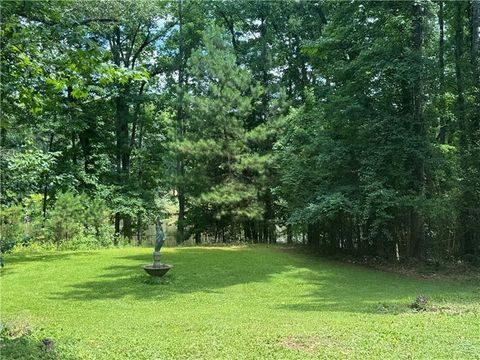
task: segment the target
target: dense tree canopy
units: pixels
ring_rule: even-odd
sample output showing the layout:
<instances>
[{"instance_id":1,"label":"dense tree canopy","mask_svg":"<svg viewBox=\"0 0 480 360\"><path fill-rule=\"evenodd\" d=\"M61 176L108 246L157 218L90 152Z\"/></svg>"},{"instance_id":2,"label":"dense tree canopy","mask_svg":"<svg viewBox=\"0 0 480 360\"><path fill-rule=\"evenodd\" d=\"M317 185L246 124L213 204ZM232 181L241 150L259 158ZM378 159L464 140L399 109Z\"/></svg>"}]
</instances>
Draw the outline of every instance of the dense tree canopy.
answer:
<instances>
[{"instance_id":1,"label":"dense tree canopy","mask_svg":"<svg viewBox=\"0 0 480 360\"><path fill-rule=\"evenodd\" d=\"M157 213L176 217L177 241L216 242L304 242L321 252L379 256L388 259L438 259L462 256L474 260L480 256L480 0L461 1L225 1L19 1L1 3L1 96L2 250L17 242L53 242L67 244L80 235L103 244L123 238L141 242L146 228Z\"/></svg>"}]
</instances>

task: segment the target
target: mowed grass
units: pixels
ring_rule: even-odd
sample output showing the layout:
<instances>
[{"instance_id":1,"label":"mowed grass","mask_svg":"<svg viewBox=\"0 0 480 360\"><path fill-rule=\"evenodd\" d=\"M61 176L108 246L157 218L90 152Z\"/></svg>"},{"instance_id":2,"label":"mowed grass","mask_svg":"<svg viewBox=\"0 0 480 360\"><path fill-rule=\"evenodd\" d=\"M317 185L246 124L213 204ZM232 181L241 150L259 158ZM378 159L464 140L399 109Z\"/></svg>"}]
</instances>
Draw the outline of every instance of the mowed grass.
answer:
<instances>
[{"instance_id":1,"label":"mowed grass","mask_svg":"<svg viewBox=\"0 0 480 360\"><path fill-rule=\"evenodd\" d=\"M12 334L1 346L1 358L102 359L341 359L480 359L480 284L474 281L458 282L416 279L323 260L272 247L200 248L164 248L162 261L175 266L161 281L155 281L144 274L141 265L151 262L151 250L139 248L114 249L84 252L52 252L8 255L1 278L1 319L12 327L30 327L32 332L22 337ZM429 297L429 311L417 312L408 307L420 293ZM43 338L54 340L54 349L47 352L38 345Z\"/></svg>"}]
</instances>

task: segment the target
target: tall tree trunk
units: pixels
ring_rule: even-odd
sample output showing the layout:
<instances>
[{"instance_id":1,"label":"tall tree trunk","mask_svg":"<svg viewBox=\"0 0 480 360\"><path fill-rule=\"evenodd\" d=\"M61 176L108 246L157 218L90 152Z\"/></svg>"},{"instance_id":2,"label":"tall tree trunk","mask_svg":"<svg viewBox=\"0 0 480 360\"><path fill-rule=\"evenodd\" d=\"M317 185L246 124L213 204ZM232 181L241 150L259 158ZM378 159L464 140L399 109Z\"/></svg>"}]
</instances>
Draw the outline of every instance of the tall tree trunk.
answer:
<instances>
[{"instance_id":1,"label":"tall tree trunk","mask_svg":"<svg viewBox=\"0 0 480 360\"><path fill-rule=\"evenodd\" d=\"M229 16L222 11L221 10L221 14L224 20L226 27L230 33L232 45L235 53L236 59L236 64L240 66L240 54L238 42L237 38L237 34L235 31L235 26L233 18Z\"/></svg>"},{"instance_id":2,"label":"tall tree trunk","mask_svg":"<svg viewBox=\"0 0 480 360\"><path fill-rule=\"evenodd\" d=\"M123 180L128 178L130 165L130 157L129 134L128 122L129 112L128 106L126 100L127 89L122 89L120 93L115 99L116 111L116 148L117 170L119 177Z\"/></svg>"},{"instance_id":3,"label":"tall tree trunk","mask_svg":"<svg viewBox=\"0 0 480 360\"><path fill-rule=\"evenodd\" d=\"M287 244L292 245L293 243L293 231L292 226L291 224L287 224L286 228L287 236Z\"/></svg>"},{"instance_id":4,"label":"tall tree trunk","mask_svg":"<svg viewBox=\"0 0 480 360\"><path fill-rule=\"evenodd\" d=\"M480 83L480 0L471 0L471 32L472 36L471 49L471 59L473 84L473 88L475 89L473 109L471 112L470 127L471 150L470 154L473 171L471 175L472 186L475 196L471 199L472 203L472 209L471 220L473 224L472 228L471 247L474 254L480 255L480 164Z\"/></svg>"},{"instance_id":5,"label":"tall tree trunk","mask_svg":"<svg viewBox=\"0 0 480 360\"><path fill-rule=\"evenodd\" d=\"M128 123L129 113L128 105L126 101L126 95L128 92L127 88L123 88L115 100L116 110L116 148L117 170L118 179L121 185L125 185L129 178L130 164L130 144ZM123 214L122 217L123 223L122 234L130 240L132 236L131 216L127 214Z\"/></svg>"},{"instance_id":6,"label":"tall tree trunk","mask_svg":"<svg viewBox=\"0 0 480 360\"><path fill-rule=\"evenodd\" d=\"M43 218L44 222L46 220L47 212L47 205L48 193L49 177L49 173L46 173L45 175L44 182L43 199L42 210L43 214ZM49 153L52 152L53 148L54 134L53 131L50 135L48 150Z\"/></svg>"},{"instance_id":7,"label":"tall tree trunk","mask_svg":"<svg viewBox=\"0 0 480 360\"><path fill-rule=\"evenodd\" d=\"M455 57L457 77L458 99L458 112L460 127L460 154L462 171L460 217L461 234L460 241L460 250L462 254L480 254L480 209L479 205L480 199L480 147L480 110L480 65L479 61L480 35L480 1L472 0L470 4L470 67L465 59L464 42L464 20L466 16L466 8L465 3L457 3L455 15L455 35L456 48ZM472 101L468 102L465 94L472 94Z\"/></svg>"},{"instance_id":8,"label":"tall tree trunk","mask_svg":"<svg viewBox=\"0 0 480 360\"><path fill-rule=\"evenodd\" d=\"M271 190L267 188L265 196L265 211L264 232L264 236L265 242L275 244L276 242L275 216L275 213L273 203L273 196Z\"/></svg>"},{"instance_id":9,"label":"tall tree trunk","mask_svg":"<svg viewBox=\"0 0 480 360\"><path fill-rule=\"evenodd\" d=\"M457 93L457 106L456 113L459 131L459 146L460 160L462 175L462 180L460 184L462 194L461 198L459 218L460 230L460 253L465 254L473 252L471 239L469 205L471 195L469 185L467 180L469 176L468 145L467 133L468 129L466 115L465 88L465 72L464 49L464 24L465 8L463 2L455 2L454 24L455 32L455 66Z\"/></svg>"},{"instance_id":10,"label":"tall tree trunk","mask_svg":"<svg viewBox=\"0 0 480 360\"><path fill-rule=\"evenodd\" d=\"M120 223L121 217L120 213L117 212L115 215L114 220L114 236L113 241L114 245L118 245L118 240L120 233Z\"/></svg>"},{"instance_id":11,"label":"tall tree trunk","mask_svg":"<svg viewBox=\"0 0 480 360\"><path fill-rule=\"evenodd\" d=\"M137 214L137 241L138 245L141 245L143 242L143 226L142 215L139 211Z\"/></svg>"},{"instance_id":12,"label":"tall tree trunk","mask_svg":"<svg viewBox=\"0 0 480 360\"><path fill-rule=\"evenodd\" d=\"M95 122L87 118L87 128L79 133L79 140L81 147L83 155L84 161L84 169L85 173L89 174L93 173L95 164L92 155L93 152L91 140L95 135Z\"/></svg>"},{"instance_id":13,"label":"tall tree trunk","mask_svg":"<svg viewBox=\"0 0 480 360\"><path fill-rule=\"evenodd\" d=\"M455 19L454 23L455 29L455 68L457 92L457 112L457 120L460 132L459 140L460 150L465 151L467 146L466 131L466 123L465 114L466 110L465 103L465 89L464 76L465 66L463 56L464 58L464 7L462 2L455 2Z\"/></svg>"},{"instance_id":14,"label":"tall tree trunk","mask_svg":"<svg viewBox=\"0 0 480 360\"><path fill-rule=\"evenodd\" d=\"M418 143L420 150L425 150L426 137L426 133L423 110L424 106L423 73L423 44L424 34L423 23L424 11L423 4L416 2L413 6L413 14L414 18L413 29L413 49L416 55L417 63L414 69L413 100L413 127ZM412 211L411 237L412 251L412 255L418 259L424 259L425 253L424 217L418 209L414 208ZM425 198L425 151L420 151L414 160L415 178L414 190L417 196L421 198Z\"/></svg>"},{"instance_id":15,"label":"tall tree trunk","mask_svg":"<svg viewBox=\"0 0 480 360\"><path fill-rule=\"evenodd\" d=\"M260 58L262 66L262 84L265 90L262 99L262 122L266 124L268 117L269 105L270 99L268 87L269 85L269 78L270 62L268 57L267 20L267 15L262 15L260 30L261 42L261 58ZM268 184L264 194L264 204L265 208L263 226L263 240L267 243L276 243L275 215L273 194ZM271 151L270 145L264 151Z\"/></svg>"},{"instance_id":16,"label":"tall tree trunk","mask_svg":"<svg viewBox=\"0 0 480 360\"><path fill-rule=\"evenodd\" d=\"M139 128L139 121L141 106L141 100L137 100L137 101L134 108L132 119L132 125L130 143L130 151L136 147L137 139L137 128ZM142 95L146 84L146 82L143 82L140 87L138 95L140 99Z\"/></svg>"},{"instance_id":17,"label":"tall tree trunk","mask_svg":"<svg viewBox=\"0 0 480 360\"><path fill-rule=\"evenodd\" d=\"M473 112L472 134L474 137L474 142L477 139L480 131L480 116L478 116L480 109L480 0L472 0L471 9L472 38L471 49L471 61L473 72L473 77L474 85L476 89L475 96L476 101L475 102L476 105ZM480 145L477 140L476 144L477 150ZM476 164L480 167L480 162Z\"/></svg>"},{"instance_id":18,"label":"tall tree trunk","mask_svg":"<svg viewBox=\"0 0 480 360\"><path fill-rule=\"evenodd\" d=\"M480 58L479 60L480 54L480 0L471 0L471 32L472 36L471 55L472 62L474 66L474 70L476 74L475 82L478 86L480 83L480 79L478 78L480 71L479 66Z\"/></svg>"},{"instance_id":19,"label":"tall tree trunk","mask_svg":"<svg viewBox=\"0 0 480 360\"><path fill-rule=\"evenodd\" d=\"M320 233L319 228L320 228L318 223L313 223L315 224L308 224L307 227L307 241L308 245L317 250L321 249L320 248Z\"/></svg>"},{"instance_id":20,"label":"tall tree trunk","mask_svg":"<svg viewBox=\"0 0 480 360\"><path fill-rule=\"evenodd\" d=\"M184 98L185 76L185 52L184 45L183 22L183 0L178 0L179 24L179 44L178 67L178 81L179 89L176 112L177 122L177 137L179 141L183 140L184 134ZM182 155L178 153L176 161L177 192L178 204L179 208L178 213L177 224L176 241L178 245L185 240L185 203L186 201L184 184L183 184L185 173L184 163Z\"/></svg>"},{"instance_id":21,"label":"tall tree trunk","mask_svg":"<svg viewBox=\"0 0 480 360\"><path fill-rule=\"evenodd\" d=\"M440 98L439 109L439 121L440 125L439 132L437 137L439 144L445 144L446 142L447 128L448 124L447 123L448 119L446 115L445 85L445 64L444 53L445 47L444 24L444 1L440 0L439 3L438 21L439 27L439 56L438 60L439 70L439 94Z\"/></svg>"},{"instance_id":22,"label":"tall tree trunk","mask_svg":"<svg viewBox=\"0 0 480 360\"><path fill-rule=\"evenodd\" d=\"M127 101L130 91L130 85L119 85L118 94L114 100L115 107L116 151L116 164L117 180L119 185L125 185L129 178L130 166L130 159L131 151L129 133L129 120L130 116L129 107ZM116 26L110 39L110 44L114 63L118 66L123 66L128 68L130 61L123 56L122 47L121 30L119 26ZM120 231L119 226L121 219L123 224L122 229L122 235L131 240L132 236L131 215L116 213L115 218L115 226L117 234Z\"/></svg>"}]
</instances>

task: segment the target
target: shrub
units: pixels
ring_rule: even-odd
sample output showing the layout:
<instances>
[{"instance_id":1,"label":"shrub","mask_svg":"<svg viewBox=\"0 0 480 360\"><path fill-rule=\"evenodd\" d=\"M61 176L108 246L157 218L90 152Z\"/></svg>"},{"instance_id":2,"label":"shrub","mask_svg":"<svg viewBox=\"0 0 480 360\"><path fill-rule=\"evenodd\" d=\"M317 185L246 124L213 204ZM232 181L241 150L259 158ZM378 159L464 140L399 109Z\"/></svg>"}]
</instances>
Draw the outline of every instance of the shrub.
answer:
<instances>
[{"instance_id":1,"label":"shrub","mask_svg":"<svg viewBox=\"0 0 480 360\"><path fill-rule=\"evenodd\" d=\"M23 208L25 222L25 226L24 239L28 241L23 242L24 245L28 245L33 240L40 243L44 243L47 242L47 235L45 229L45 221L43 211L43 204L44 198L43 194L32 194L23 200L22 204Z\"/></svg>"},{"instance_id":2,"label":"shrub","mask_svg":"<svg viewBox=\"0 0 480 360\"><path fill-rule=\"evenodd\" d=\"M90 199L84 196L82 200L84 203L84 213L83 222L85 229L85 234L96 239L97 246L104 247L109 245L112 243L114 235L114 230L110 223L110 212L104 200L100 198L96 198Z\"/></svg>"},{"instance_id":3,"label":"shrub","mask_svg":"<svg viewBox=\"0 0 480 360\"><path fill-rule=\"evenodd\" d=\"M49 212L46 224L47 232L57 245L58 247L62 242L71 240L75 236L82 236L84 233L84 228L82 225L82 220L85 211L83 202L82 201L82 195L76 195L70 192L65 192L58 195L53 208Z\"/></svg>"},{"instance_id":4,"label":"shrub","mask_svg":"<svg viewBox=\"0 0 480 360\"><path fill-rule=\"evenodd\" d=\"M57 248L60 250L83 250L94 249L102 247L95 237L88 235L81 235L79 236L74 236L71 240L62 242Z\"/></svg>"},{"instance_id":5,"label":"shrub","mask_svg":"<svg viewBox=\"0 0 480 360\"><path fill-rule=\"evenodd\" d=\"M0 242L2 253L7 252L17 245L29 246L33 244L44 246L52 244L61 249L81 249L105 247L112 244L114 230L110 221L110 210L103 199L90 197L85 194L75 194L71 192L59 193L48 209L45 218L43 212L43 195L35 194L25 198L21 205L12 205L2 209L1 219L2 227Z\"/></svg>"},{"instance_id":6,"label":"shrub","mask_svg":"<svg viewBox=\"0 0 480 360\"><path fill-rule=\"evenodd\" d=\"M0 237L0 252L3 253L9 252L15 245L19 241L23 238L24 232L22 214L22 207L17 205L3 208L0 215L1 226Z\"/></svg>"},{"instance_id":7,"label":"shrub","mask_svg":"<svg viewBox=\"0 0 480 360\"><path fill-rule=\"evenodd\" d=\"M428 298L424 295L419 295L411 305L410 303L410 308L411 308L417 311L426 311L427 309Z\"/></svg>"}]
</instances>

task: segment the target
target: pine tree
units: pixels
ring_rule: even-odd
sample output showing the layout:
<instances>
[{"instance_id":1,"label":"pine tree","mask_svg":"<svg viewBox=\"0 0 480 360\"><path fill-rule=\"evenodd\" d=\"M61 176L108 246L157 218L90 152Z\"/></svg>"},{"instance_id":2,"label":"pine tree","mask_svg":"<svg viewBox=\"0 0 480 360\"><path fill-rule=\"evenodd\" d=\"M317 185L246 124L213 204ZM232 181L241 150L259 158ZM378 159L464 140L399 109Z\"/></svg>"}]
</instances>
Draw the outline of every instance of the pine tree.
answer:
<instances>
[{"instance_id":1,"label":"pine tree","mask_svg":"<svg viewBox=\"0 0 480 360\"><path fill-rule=\"evenodd\" d=\"M218 27L214 27L205 32L203 45L192 56L189 62L188 71L190 78L190 91L186 96L188 123L185 130L184 139L178 145L185 162L186 184L189 208L186 219L191 226L190 233L195 232L198 238L200 232L211 232L225 240L228 232L235 232L236 223L246 219L257 218L261 215L255 187L248 181L249 173L257 171L259 159L248 147L248 136L244 122L252 111L253 98L258 92L258 88L254 87L249 71L237 65L233 49Z\"/></svg>"}]
</instances>

